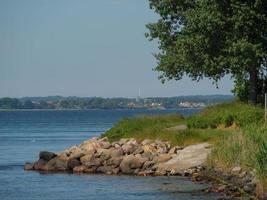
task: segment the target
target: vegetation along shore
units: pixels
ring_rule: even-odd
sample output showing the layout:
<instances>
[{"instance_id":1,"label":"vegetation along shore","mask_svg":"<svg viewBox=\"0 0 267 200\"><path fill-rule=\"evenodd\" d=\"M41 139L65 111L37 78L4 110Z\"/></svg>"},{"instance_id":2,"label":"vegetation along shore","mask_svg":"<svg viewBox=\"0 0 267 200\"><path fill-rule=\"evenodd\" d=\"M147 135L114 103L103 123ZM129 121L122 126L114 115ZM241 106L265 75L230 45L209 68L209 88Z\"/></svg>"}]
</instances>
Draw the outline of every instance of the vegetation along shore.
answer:
<instances>
[{"instance_id":1,"label":"vegetation along shore","mask_svg":"<svg viewBox=\"0 0 267 200\"><path fill-rule=\"evenodd\" d=\"M263 108L253 106L243 103L235 102L222 104L205 108L201 112L186 118L175 114L171 115L145 116L141 116L123 119L100 137L91 139L58 153L46 152L40 152L38 161L25 164L25 170L60 171L67 171L77 173L129 174L142 176L155 175L175 175L190 176L193 181L211 181L213 186L206 191L221 192L228 198L242 199L246 198L251 199L265 199L266 190L267 160L266 126L263 119Z\"/></svg>"}]
</instances>

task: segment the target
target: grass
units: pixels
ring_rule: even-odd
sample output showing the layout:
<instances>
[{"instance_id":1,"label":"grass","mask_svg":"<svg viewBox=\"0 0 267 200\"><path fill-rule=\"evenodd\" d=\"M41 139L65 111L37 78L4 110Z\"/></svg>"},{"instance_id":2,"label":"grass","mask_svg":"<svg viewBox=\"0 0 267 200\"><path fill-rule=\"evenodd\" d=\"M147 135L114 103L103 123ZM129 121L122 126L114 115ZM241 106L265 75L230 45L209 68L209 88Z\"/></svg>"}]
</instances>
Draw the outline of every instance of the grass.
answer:
<instances>
[{"instance_id":1,"label":"grass","mask_svg":"<svg viewBox=\"0 0 267 200\"><path fill-rule=\"evenodd\" d=\"M165 141L169 141L173 147L174 145L182 146L204 142L209 142L213 143L221 137L219 136L223 136L229 132L229 131L214 129L207 130L199 129L173 130L167 130L168 128L182 124L186 124L186 119L181 116L174 114L170 115L143 116L131 118L126 118L117 123L115 126L102 135L102 137L108 137L110 141L116 141L122 138L134 138L140 141L147 139L152 139L154 140L159 139Z\"/></svg>"},{"instance_id":2,"label":"grass","mask_svg":"<svg viewBox=\"0 0 267 200\"><path fill-rule=\"evenodd\" d=\"M254 170L261 184L263 190L267 189L267 126L264 122L262 108L238 102L232 102L209 107L190 117L184 118L178 115L141 116L132 118L123 119L103 135L107 137L112 141L118 140L121 138L134 138L140 141L146 139L159 139L164 141L168 141L173 145L183 146L203 142L213 143L214 148L208 159L208 165L226 170L230 170L237 165L248 170ZM180 124L187 124L188 129L184 130L170 130L166 129Z\"/></svg>"}]
</instances>

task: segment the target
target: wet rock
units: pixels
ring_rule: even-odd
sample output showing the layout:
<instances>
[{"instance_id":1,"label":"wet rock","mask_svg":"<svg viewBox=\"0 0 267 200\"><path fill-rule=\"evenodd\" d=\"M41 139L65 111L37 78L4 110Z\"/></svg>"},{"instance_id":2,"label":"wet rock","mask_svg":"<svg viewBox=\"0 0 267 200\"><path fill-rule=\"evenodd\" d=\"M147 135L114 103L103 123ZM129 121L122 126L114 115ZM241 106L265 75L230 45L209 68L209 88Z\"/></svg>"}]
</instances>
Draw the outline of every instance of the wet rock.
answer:
<instances>
[{"instance_id":1,"label":"wet rock","mask_svg":"<svg viewBox=\"0 0 267 200\"><path fill-rule=\"evenodd\" d=\"M45 170L46 170L46 167L47 161L43 160L44 159L39 159L38 161L34 163L34 167L32 167L36 170L42 170L40 171Z\"/></svg>"},{"instance_id":2,"label":"wet rock","mask_svg":"<svg viewBox=\"0 0 267 200\"><path fill-rule=\"evenodd\" d=\"M86 172L87 168L83 165L79 165L81 166L76 166L73 168L73 172L76 173L82 173Z\"/></svg>"},{"instance_id":3,"label":"wet rock","mask_svg":"<svg viewBox=\"0 0 267 200\"><path fill-rule=\"evenodd\" d=\"M33 170L34 168L34 164L30 163L25 163L24 168L24 170Z\"/></svg>"},{"instance_id":4,"label":"wet rock","mask_svg":"<svg viewBox=\"0 0 267 200\"><path fill-rule=\"evenodd\" d=\"M39 159L41 159L45 161L48 161L57 156L55 153L46 151L41 151L39 154Z\"/></svg>"},{"instance_id":5,"label":"wet rock","mask_svg":"<svg viewBox=\"0 0 267 200\"><path fill-rule=\"evenodd\" d=\"M117 168L113 168L112 170L112 174L119 174L120 170L120 168L118 166Z\"/></svg>"},{"instance_id":6,"label":"wet rock","mask_svg":"<svg viewBox=\"0 0 267 200\"><path fill-rule=\"evenodd\" d=\"M80 161L78 159L74 158L70 159L69 159L67 163L67 165L68 169L72 170L73 168L80 165Z\"/></svg>"},{"instance_id":7,"label":"wet rock","mask_svg":"<svg viewBox=\"0 0 267 200\"><path fill-rule=\"evenodd\" d=\"M138 173L138 176L150 176L154 174L154 171L150 169L151 170L147 170L141 171Z\"/></svg>"},{"instance_id":8,"label":"wet rock","mask_svg":"<svg viewBox=\"0 0 267 200\"><path fill-rule=\"evenodd\" d=\"M110 166L101 166L97 168L97 172L99 173L112 174L112 169L114 169Z\"/></svg>"}]
</instances>

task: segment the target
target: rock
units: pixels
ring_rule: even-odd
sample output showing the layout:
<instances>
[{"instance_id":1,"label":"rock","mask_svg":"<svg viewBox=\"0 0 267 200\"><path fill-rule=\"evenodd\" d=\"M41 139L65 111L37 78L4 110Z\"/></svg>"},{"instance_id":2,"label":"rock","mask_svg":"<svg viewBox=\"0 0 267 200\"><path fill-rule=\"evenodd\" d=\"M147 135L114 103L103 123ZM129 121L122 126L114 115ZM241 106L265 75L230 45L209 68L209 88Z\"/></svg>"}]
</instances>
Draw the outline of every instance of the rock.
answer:
<instances>
[{"instance_id":1,"label":"rock","mask_svg":"<svg viewBox=\"0 0 267 200\"><path fill-rule=\"evenodd\" d=\"M252 183L247 183L249 184L244 185L243 190L248 193L252 194L255 190L256 188L256 184Z\"/></svg>"},{"instance_id":2,"label":"rock","mask_svg":"<svg viewBox=\"0 0 267 200\"><path fill-rule=\"evenodd\" d=\"M110 155L112 158L119 157L123 156L123 150L120 148L116 149L115 149L110 152Z\"/></svg>"},{"instance_id":3,"label":"rock","mask_svg":"<svg viewBox=\"0 0 267 200\"><path fill-rule=\"evenodd\" d=\"M74 146L70 148L69 151L69 155L70 159L74 158L72 159L78 159L83 156L85 155L82 150L78 147L76 146Z\"/></svg>"},{"instance_id":4,"label":"rock","mask_svg":"<svg viewBox=\"0 0 267 200\"><path fill-rule=\"evenodd\" d=\"M153 161L148 161L144 162L142 169L146 170L152 168L154 166L155 162Z\"/></svg>"},{"instance_id":5,"label":"rock","mask_svg":"<svg viewBox=\"0 0 267 200\"><path fill-rule=\"evenodd\" d=\"M79 146L84 153L85 154L90 154L94 153L97 149L101 148L99 141L98 142L97 138L93 138L84 142Z\"/></svg>"},{"instance_id":6,"label":"rock","mask_svg":"<svg viewBox=\"0 0 267 200\"><path fill-rule=\"evenodd\" d=\"M150 139L146 139L142 141L141 144L141 145L145 146L143 145L148 145L153 143L154 141Z\"/></svg>"},{"instance_id":7,"label":"rock","mask_svg":"<svg viewBox=\"0 0 267 200\"><path fill-rule=\"evenodd\" d=\"M149 152L144 152L142 155L143 158L147 158L149 160L153 160L153 159L156 155L157 154L153 154Z\"/></svg>"},{"instance_id":8,"label":"rock","mask_svg":"<svg viewBox=\"0 0 267 200\"><path fill-rule=\"evenodd\" d=\"M97 172L101 173L110 174L112 173L112 169L114 169L110 166L101 166L97 168Z\"/></svg>"},{"instance_id":9,"label":"rock","mask_svg":"<svg viewBox=\"0 0 267 200\"><path fill-rule=\"evenodd\" d=\"M155 175L158 176L165 176L167 173L166 169L162 168L158 168L155 172Z\"/></svg>"},{"instance_id":10,"label":"rock","mask_svg":"<svg viewBox=\"0 0 267 200\"><path fill-rule=\"evenodd\" d=\"M191 145L186 147L182 150L180 150L178 154L171 159L166 162L161 163L157 164L157 171L159 171L159 174L162 174L161 171L165 170L173 172L175 174L183 174L184 170L199 166L204 164L211 150L209 147L210 145L207 143L200 143L202 144Z\"/></svg>"},{"instance_id":11,"label":"rock","mask_svg":"<svg viewBox=\"0 0 267 200\"><path fill-rule=\"evenodd\" d=\"M38 161L34 163L34 167L32 167L36 170L46 170L46 167L47 161L43 160L44 159L39 159Z\"/></svg>"},{"instance_id":12,"label":"rock","mask_svg":"<svg viewBox=\"0 0 267 200\"><path fill-rule=\"evenodd\" d=\"M66 159L62 156L60 157L58 156L54 158L49 161L46 166L46 170L51 171L63 171L68 170L68 159Z\"/></svg>"},{"instance_id":13,"label":"rock","mask_svg":"<svg viewBox=\"0 0 267 200\"><path fill-rule=\"evenodd\" d=\"M120 168L122 172L126 174L130 174L134 173L134 170L138 168L141 168L143 164L142 161L133 155L127 155L129 156L125 156L120 164Z\"/></svg>"},{"instance_id":14,"label":"rock","mask_svg":"<svg viewBox=\"0 0 267 200\"><path fill-rule=\"evenodd\" d=\"M24 168L24 170L33 170L34 168L34 164L30 163L25 163Z\"/></svg>"},{"instance_id":15,"label":"rock","mask_svg":"<svg viewBox=\"0 0 267 200\"><path fill-rule=\"evenodd\" d=\"M111 153L112 149L98 149L97 152L97 157L101 157L99 158L103 161L107 160L111 157Z\"/></svg>"},{"instance_id":16,"label":"rock","mask_svg":"<svg viewBox=\"0 0 267 200\"><path fill-rule=\"evenodd\" d=\"M74 158L70 159L69 159L67 163L67 165L68 169L72 170L73 168L80 165L80 161L78 159Z\"/></svg>"},{"instance_id":17,"label":"rock","mask_svg":"<svg viewBox=\"0 0 267 200\"><path fill-rule=\"evenodd\" d=\"M137 148L134 144L124 144L123 146L122 144L122 149L125 154L129 154L128 155L133 153Z\"/></svg>"},{"instance_id":18,"label":"rock","mask_svg":"<svg viewBox=\"0 0 267 200\"><path fill-rule=\"evenodd\" d=\"M139 146L140 147L136 147L138 148L133 152L134 155L138 154L142 154L144 152L143 148Z\"/></svg>"},{"instance_id":19,"label":"rock","mask_svg":"<svg viewBox=\"0 0 267 200\"><path fill-rule=\"evenodd\" d=\"M39 154L39 159L41 159L45 161L48 161L57 156L55 153L46 151L41 151Z\"/></svg>"},{"instance_id":20,"label":"rock","mask_svg":"<svg viewBox=\"0 0 267 200\"><path fill-rule=\"evenodd\" d=\"M109 159L106 163L108 165L112 165L117 167L118 166L119 166L123 158L121 157L113 157Z\"/></svg>"},{"instance_id":21,"label":"rock","mask_svg":"<svg viewBox=\"0 0 267 200\"><path fill-rule=\"evenodd\" d=\"M176 154L178 149L176 146L174 147L172 147L169 151L168 153L171 154Z\"/></svg>"},{"instance_id":22,"label":"rock","mask_svg":"<svg viewBox=\"0 0 267 200\"><path fill-rule=\"evenodd\" d=\"M76 166L73 168L73 172L76 173L84 173L87 169L85 166L81 165L80 166Z\"/></svg>"},{"instance_id":23,"label":"rock","mask_svg":"<svg viewBox=\"0 0 267 200\"><path fill-rule=\"evenodd\" d=\"M138 174L138 176L150 176L154 174L154 171L152 170L143 170L145 171L140 171Z\"/></svg>"},{"instance_id":24,"label":"rock","mask_svg":"<svg viewBox=\"0 0 267 200\"><path fill-rule=\"evenodd\" d=\"M149 144L142 146L142 147L144 151L144 153L158 154L157 153L157 149L153 146L150 144Z\"/></svg>"},{"instance_id":25,"label":"rock","mask_svg":"<svg viewBox=\"0 0 267 200\"><path fill-rule=\"evenodd\" d=\"M81 157L80 160L81 164L86 165L94 161L95 159L95 155L93 154L88 154L86 155Z\"/></svg>"},{"instance_id":26,"label":"rock","mask_svg":"<svg viewBox=\"0 0 267 200\"><path fill-rule=\"evenodd\" d=\"M118 166L117 168L113 168L112 170L112 174L118 174L120 172L120 168Z\"/></svg>"},{"instance_id":27,"label":"rock","mask_svg":"<svg viewBox=\"0 0 267 200\"><path fill-rule=\"evenodd\" d=\"M236 175L237 173L238 175L241 171L242 170L241 167L237 167L239 166L232 168L231 172Z\"/></svg>"},{"instance_id":28,"label":"rock","mask_svg":"<svg viewBox=\"0 0 267 200\"><path fill-rule=\"evenodd\" d=\"M101 158L96 158L95 155L86 155L82 157L81 156L80 162L81 160L82 165L84 165L88 168L94 167L98 167L101 166L101 165L103 162Z\"/></svg>"},{"instance_id":29,"label":"rock","mask_svg":"<svg viewBox=\"0 0 267 200\"><path fill-rule=\"evenodd\" d=\"M160 154L159 156L155 157L154 157L153 161L157 163L165 162L171 159L173 157L169 154Z\"/></svg>"},{"instance_id":30,"label":"rock","mask_svg":"<svg viewBox=\"0 0 267 200\"><path fill-rule=\"evenodd\" d=\"M102 144L102 148L104 149L108 149L112 147L112 145L108 142L106 142Z\"/></svg>"},{"instance_id":31,"label":"rock","mask_svg":"<svg viewBox=\"0 0 267 200\"><path fill-rule=\"evenodd\" d=\"M129 139L124 138L120 139L121 140L117 143L121 146L125 144L129 141Z\"/></svg>"}]
</instances>

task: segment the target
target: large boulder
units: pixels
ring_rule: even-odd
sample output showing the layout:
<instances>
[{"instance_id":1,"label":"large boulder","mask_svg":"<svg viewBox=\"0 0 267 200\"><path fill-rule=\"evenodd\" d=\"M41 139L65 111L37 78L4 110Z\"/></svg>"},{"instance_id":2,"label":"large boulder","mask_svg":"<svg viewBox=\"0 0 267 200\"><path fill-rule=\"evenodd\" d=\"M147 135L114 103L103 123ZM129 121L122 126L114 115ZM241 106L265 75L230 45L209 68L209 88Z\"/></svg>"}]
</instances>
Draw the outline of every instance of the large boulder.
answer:
<instances>
[{"instance_id":1,"label":"large boulder","mask_svg":"<svg viewBox=\"0 0 267 200\"><path fill-rule=\"evenodd\" d=\"M55 153L47 151L41 151L39 154L39 159L41 159L45 161L48 161L57 156Z\"/></svg>"},{"instance_id":2,"label":"large boulder","mask_svg":"<svg viewBox=\"0 0 267 200\"><path fill-rule=\"evenodd\" d=\"M142 161L144 160L142 160L137 157L133 155L129 155L124 157L120 164L120 168L122 172L122 173L126 174L130 174L134 173L135 169L140 168L141 168L144 162Z\"/></svg>"}]
</instances>

